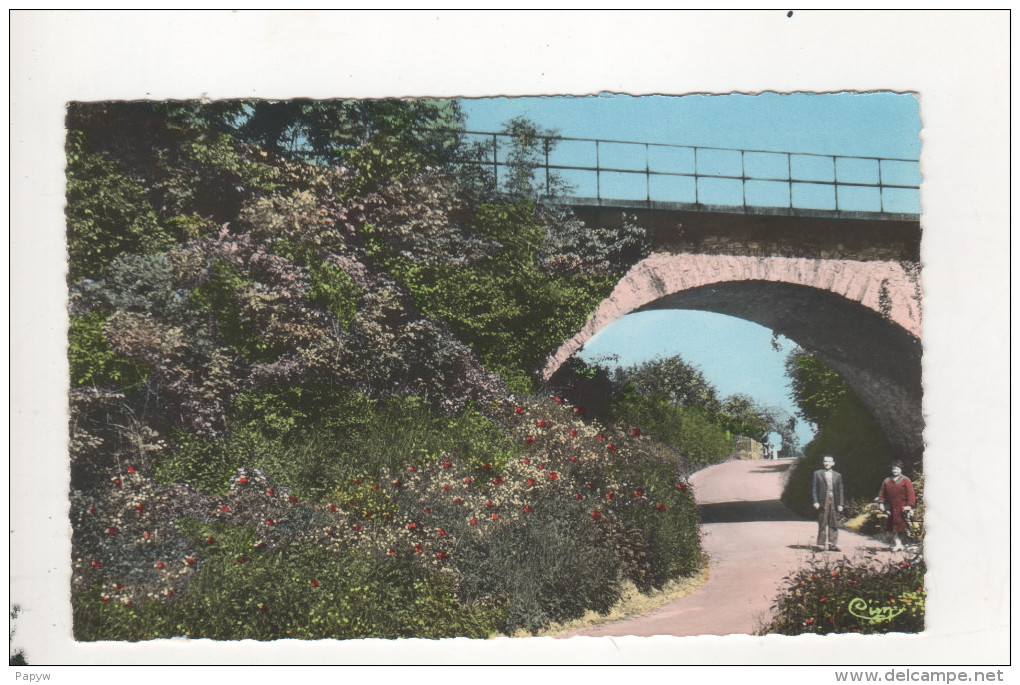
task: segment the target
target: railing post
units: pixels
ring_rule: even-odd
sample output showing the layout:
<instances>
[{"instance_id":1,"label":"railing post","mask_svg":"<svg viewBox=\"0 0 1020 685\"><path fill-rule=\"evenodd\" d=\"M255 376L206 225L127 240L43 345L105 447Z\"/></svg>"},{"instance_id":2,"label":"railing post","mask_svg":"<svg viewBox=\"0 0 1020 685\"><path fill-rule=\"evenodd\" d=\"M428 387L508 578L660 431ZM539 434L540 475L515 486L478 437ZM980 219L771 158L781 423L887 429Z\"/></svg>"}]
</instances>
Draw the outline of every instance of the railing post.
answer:
<instances>
[{"instance_id":1,"label":"railing post","mask_svg":"<svg viewBox=\"0 0 1020 685\"><path fill-rule=\"evenodd\" d=\"M742 205L745 211L747 207L746 196L746 181L747 179L745 169L745 151L741 149L741 171L742 193Z\"/></svg>"},{"instance_id":2,"label":"railing post","mask_svg":"<svg viewBox=\"0 0 1020 685\"><path fill-rule=\"evenodd\" d=\"M792 153L786 153L788 160L788 189L789 195L788 202L789 200L788 206L791 211L793 209L792 194Z\"/></svg>"},{"instance_id":3,"label":"railing post","mask_svg":"<svg viewBox=\"0 0 1020 685\"><path fill-rule=\"evenodd\" d=\"M835 211L839 212L838 187L838 179L837 156L832 157L833 162L834 184L834 191Z\"/></svg>"},{"instance_id":4,"label":"railing post","mask_svg":"<svg viewBox=\"0 0 1020 685\"><path fill-rule=\"evenodd\" d=\"M881 158L876 160L878 167L878 187L880 199L880 213L884 213L884 189L882 183L882 162Z\"/></svg>"},{"instance_id":5,"label":"railing post","mask_svg":"<svg viewBox=\"0 0 1020 685\"><path fill-rule=\"evenodd\" d=\"M698 164L698 147L693 147L694 155L694 170L695 192L695 203L696 205L700 204L699 195L699 187Z\"/></svg>"},{"instance_id":6,"label":"railing post","mask_svg":"<svg viewBox=\"0 0 1020 685\"><path fill-rule=\"evenodd\" d=\"M650 172L649 151L649 147L648 143L645 143L646 155L646 203L650 204Z\"/></svg>"},{"instance_id":7,"label":"railing post","mask_svg":"<svg viewBox=\"0 0 1020 685\"><path fill-rule=\"evenodd\" d=\"M547 136L543 138L544 143L545 163L545 175L546 197L550 196L550 179L549 162L550 140Z\"/></svg>"},{"instance_id":8,"label":"railing post","mask_svg":"<svg viewBox=\"0 0 1020 685\"><path fill-rule=\"evenodd\" d=\"M493 158L494 180L494 191L498 193L498 155L497 151L498 147L497 136L495 132L492 136L493 142Z\"/></svg>"},{"instance_id":9,"label":"railing post","mask_svg":"<svg viewBox=\"0 0 1020 685\"><path fill-rule=\"evenodd\" d=\"M600 179L600 157L599 142L597 139L596 142L596 198L601 206Z\"/></svg>"}]
</instances>

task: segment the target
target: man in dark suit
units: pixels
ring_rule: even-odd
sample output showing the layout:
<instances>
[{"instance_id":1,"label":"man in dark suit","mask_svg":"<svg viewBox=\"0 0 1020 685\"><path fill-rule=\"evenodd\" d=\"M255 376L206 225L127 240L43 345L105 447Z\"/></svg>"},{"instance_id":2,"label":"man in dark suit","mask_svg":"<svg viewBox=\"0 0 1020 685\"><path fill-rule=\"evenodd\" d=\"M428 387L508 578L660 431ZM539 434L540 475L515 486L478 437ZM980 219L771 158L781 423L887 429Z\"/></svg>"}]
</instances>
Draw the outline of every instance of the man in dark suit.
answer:
<instances>
[{"instance_id":1,"label":"man in dark suit","mask_svg":"<svg viewBox=\"0 0 1020 685\"><path fill-rule=\"evenodd\" d=\"M841 474L834 470L834 458L827 454L822 461L823 468L814 472L812 482L812 494L814 509L819 512L817 546L822 550L840 551L837 546L838 530L838 519L837 514L842 512L844 504L844 492Z\"/></svg>"}]
</instances>

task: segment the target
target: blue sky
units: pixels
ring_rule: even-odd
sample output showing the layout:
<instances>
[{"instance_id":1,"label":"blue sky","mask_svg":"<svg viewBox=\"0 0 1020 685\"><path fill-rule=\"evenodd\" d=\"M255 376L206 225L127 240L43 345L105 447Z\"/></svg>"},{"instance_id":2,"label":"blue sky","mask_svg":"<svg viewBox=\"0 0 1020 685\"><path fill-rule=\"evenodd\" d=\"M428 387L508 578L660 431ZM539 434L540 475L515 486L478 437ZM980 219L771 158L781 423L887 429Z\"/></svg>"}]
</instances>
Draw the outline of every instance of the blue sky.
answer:
<instances>
[{"instance_id":1,"label":"blue sky","mask_svg":"<svg viewBox=\"0 0 1020 685\"><path fill-rule=\"evenodd\" d=\"M918 103L914 95L887 93L783 94L769 93L758 95L620 96L496 98L462 100L469 129L497 132L508 119L524 115L542 127L570 137L867 157L919 159L921 126ZM678 354L700 367L723 396L740 392L793 413L782 362L794 343L780 337L781 352L771 347L772 331L744 320L706 312L673 310L632 314L601 331L579 355L589 359L616 355L624 366L658 356ZM797 430L803 445L811 438L810 428L801 421ZM916 182L916 169L905 172Z\"/></svg>"}]
</instances>

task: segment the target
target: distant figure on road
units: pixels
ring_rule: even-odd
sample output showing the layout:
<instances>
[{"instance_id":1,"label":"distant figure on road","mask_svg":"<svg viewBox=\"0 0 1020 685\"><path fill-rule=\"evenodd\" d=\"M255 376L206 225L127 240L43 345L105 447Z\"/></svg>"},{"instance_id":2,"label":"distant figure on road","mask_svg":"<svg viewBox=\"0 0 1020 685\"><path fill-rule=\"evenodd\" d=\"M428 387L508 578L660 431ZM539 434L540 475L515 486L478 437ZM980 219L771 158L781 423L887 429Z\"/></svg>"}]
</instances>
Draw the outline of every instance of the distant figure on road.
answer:
<instances>
[{"instance_id":1,"label":"distant figure on road","mask_svg":"<svg viewBox=\"0 0 1020 685\"><path fill-rule=\"evenodd\" d=\"M837 514L842 512L844 504L844 494L842 476L833 469L835 461L831 455L824 455L822 462L823 468L814 472L812 482L812 496L814 508L819 512L817 546L822 550L840 551L837 546L838 532L838 518Z\"/></svg>"},{"instance_id":2,"label":"distant figure on road","mask_svg":"<svg viewBox=\"0 0 1020 685\"><path fill-rule=\"evenodd\" d=\"M916 504L916 495L911 480L902 474L902 464L894 461L891 466L891 476L885 479L882 484L879 495L876 499L887 514L887 529L892 532L892 551L899 551L905 549L900 535L907 533L907 520Z\"/></svg>"}]
</instances>

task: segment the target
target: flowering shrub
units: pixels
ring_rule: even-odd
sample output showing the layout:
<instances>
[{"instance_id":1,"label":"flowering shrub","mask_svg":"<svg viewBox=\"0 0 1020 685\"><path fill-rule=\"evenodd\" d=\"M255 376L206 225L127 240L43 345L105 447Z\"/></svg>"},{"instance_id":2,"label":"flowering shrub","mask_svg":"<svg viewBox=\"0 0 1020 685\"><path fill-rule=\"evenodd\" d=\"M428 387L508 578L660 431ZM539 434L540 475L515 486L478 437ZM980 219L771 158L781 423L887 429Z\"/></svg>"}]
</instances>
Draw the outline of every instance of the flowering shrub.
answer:
<instances>
[{"instance_id":1,"label":"flowering shrub","mask_svg":"<svg viewBox=\"0 0 1020 685\"><path fill-rule=\"evenodd\" d=\"M797 634L923 632L926 593L924 587L925 564L922 557L916 556L906 560L880 562L872 558L862 561L815 559L805 568L787 577L785 588L773 604L773 619L760 630L760 634L777 633L792 635Z\"/></svg>"}]
</instances>

